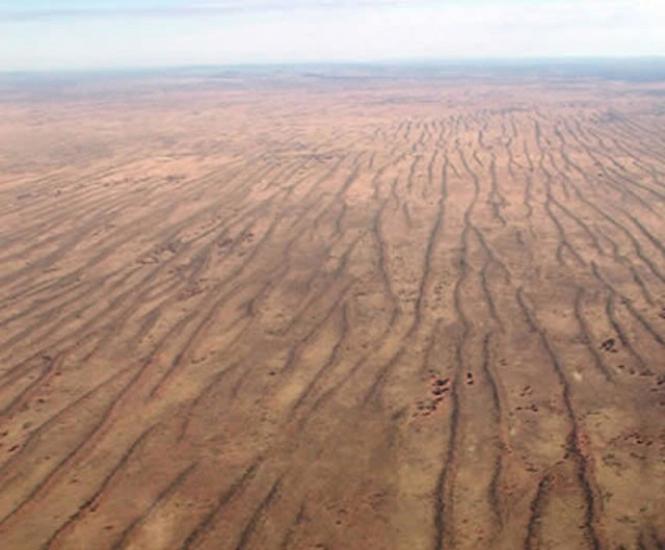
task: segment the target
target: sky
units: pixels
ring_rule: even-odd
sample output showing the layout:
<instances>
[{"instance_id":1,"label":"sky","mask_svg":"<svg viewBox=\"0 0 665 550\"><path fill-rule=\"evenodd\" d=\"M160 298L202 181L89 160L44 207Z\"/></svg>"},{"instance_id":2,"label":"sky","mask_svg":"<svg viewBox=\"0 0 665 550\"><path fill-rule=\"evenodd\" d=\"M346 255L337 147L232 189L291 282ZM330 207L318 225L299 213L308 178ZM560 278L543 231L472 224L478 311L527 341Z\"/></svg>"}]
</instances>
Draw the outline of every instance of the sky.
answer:
<instances>
[{"instance_id":1,"label":"sky","mask_svg":"<svg viewBox=\"0 0 665 550\"><path fill-rule=\"evenodd\" d=\"M305 62L423 61L501 58L665 56L665 0L231 0L0 0L0 71L117 68Z\"/></svg>"}]
</instances>

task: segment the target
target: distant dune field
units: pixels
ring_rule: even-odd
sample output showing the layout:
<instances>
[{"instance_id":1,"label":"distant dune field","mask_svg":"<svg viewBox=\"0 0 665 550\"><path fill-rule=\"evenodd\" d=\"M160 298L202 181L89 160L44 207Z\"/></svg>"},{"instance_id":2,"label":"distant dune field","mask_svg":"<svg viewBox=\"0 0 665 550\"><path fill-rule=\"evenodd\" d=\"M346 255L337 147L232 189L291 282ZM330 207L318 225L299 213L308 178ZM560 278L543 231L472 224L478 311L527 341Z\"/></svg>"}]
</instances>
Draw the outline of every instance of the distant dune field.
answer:
<instances>
[{"instance_id":1,"label":"distant dune field","mask_svg":"<svg viewBox=\"0 0 665 550\"><path fill-rule=\"evenodd\" d=\"M122 75L4 82L0 93L0 549L329 549L662 549L665 541L665 84L575 76L485 75L305 71Z\"/></svg>"}]
</instances>

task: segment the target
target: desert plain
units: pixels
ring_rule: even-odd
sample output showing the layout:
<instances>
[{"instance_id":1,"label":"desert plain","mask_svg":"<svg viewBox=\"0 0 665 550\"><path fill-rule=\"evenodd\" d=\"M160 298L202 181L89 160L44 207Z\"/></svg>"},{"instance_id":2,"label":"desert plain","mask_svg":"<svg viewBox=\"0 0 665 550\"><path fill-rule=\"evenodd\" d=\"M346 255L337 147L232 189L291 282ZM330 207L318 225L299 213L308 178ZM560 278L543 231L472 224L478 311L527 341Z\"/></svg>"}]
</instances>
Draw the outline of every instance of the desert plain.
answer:
<instances>
[{"instance_id":1,"label":"desert plain","mask_svg":"<svg viewBox=\"0 0 665 550\"><path fill-rule=\"evenodd\" d=\"M74 76L5 77L0 84L0 549L315 549L340 550L541 549L663 549L665 540L665 81L558 75L496 74L398 70L286 69Z\"/></svg>"}]
</instances>

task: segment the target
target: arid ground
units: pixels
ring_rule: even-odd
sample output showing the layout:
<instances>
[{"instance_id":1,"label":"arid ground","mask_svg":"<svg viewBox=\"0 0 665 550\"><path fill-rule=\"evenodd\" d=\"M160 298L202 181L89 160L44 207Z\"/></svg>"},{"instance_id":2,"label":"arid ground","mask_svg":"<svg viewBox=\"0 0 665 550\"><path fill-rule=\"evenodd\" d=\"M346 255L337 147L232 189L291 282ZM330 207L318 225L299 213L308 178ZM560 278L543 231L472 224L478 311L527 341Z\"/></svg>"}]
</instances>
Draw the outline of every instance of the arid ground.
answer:
<instances>
[{"instance_id":1,"label":"arid ground","mask_svg":"<svg viewBox=\"0 0 665 550\"><path fill-rule=\"evenodd\" d=\"M662 549L665 539L665 82L525 75L454 75L287 69L275 71L5 78L0 88L0 549L406 549Z\"/></svg>"}]
</instances>

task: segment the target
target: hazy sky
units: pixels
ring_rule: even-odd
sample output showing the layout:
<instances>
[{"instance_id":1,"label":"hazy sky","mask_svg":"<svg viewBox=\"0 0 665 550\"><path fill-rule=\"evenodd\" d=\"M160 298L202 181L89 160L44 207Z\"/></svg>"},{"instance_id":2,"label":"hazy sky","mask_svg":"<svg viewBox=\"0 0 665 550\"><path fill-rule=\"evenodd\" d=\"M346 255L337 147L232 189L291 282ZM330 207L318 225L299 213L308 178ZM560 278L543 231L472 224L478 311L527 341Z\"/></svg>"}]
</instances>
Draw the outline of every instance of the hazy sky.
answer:
<instances>
[{"instance_id":1,"label":"hazy sky","mask_svg":"<svg viewBox=\"0 0 665 550\"><path fill-rule=\"evenodd\" d=\"M665 55L665 0L438 0L16 0L0 0L0 70L108 67L131 67L297 61L355 61L505 57L607 56Z\"/></svg>"}]
</instances>

